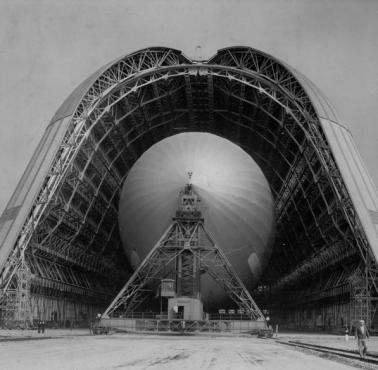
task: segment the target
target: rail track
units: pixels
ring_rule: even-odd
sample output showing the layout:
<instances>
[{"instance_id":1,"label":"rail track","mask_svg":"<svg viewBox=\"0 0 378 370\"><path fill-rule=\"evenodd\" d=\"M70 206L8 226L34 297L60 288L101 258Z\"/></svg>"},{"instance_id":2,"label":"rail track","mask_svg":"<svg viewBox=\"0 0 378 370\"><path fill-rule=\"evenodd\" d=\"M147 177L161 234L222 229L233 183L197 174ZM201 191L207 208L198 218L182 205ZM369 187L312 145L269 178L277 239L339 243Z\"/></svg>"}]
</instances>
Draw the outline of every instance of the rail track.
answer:
<instances>
[{"instance_id":1,"label":"rail track","mask_svg":"<svg viewBox=\"0 0 378 370\"><path fill-rule=\"evenodd\" d=\"M317 352L323 354L328 355L335 359L339 358L340 359L344 359L356 361L362 365L366 364L378 366L378 355L369 353L364 359L360 357L357 351L350 350L344 349L339 349L332 347L318 345L307 343L300 342L296 341L286 341L276 340L277 343L283 344L289 346L305 349Z\"/></svg>"}]
</instances>

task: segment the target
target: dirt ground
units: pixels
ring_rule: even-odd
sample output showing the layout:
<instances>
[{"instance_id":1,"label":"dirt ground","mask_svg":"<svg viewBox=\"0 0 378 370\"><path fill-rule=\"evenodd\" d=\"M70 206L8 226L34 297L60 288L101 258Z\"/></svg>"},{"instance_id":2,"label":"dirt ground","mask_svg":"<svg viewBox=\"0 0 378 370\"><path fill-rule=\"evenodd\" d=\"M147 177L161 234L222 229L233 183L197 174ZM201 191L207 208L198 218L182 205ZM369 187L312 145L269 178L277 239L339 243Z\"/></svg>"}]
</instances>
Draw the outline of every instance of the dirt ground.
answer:
<instances>
[{"instance_id":1,"label":"dirt ground","mask_svg":"<svg viewBox=\"0 0 378 370\"><path fill-rule=\"evenodd\" d=\"M182 370L191 369L228 369L232 370L257 369L268 369L291 370L299 369L312 370L329 370L353 369L348 366L298 351L277 343L271 339L259 339L255 337L243 336L234 337L228 336L213 337L209 336L167 336L124 334L89 336L87 330L47 330L43 335L32 331L12 331L0 330L0 369L52 369L78 369L82 370L103 369L178 369ZM341 338L333 336L309 336L288 334L286 338L292 340L300 340L316 343L338 342L342 345ZM279 339L284 339L286 335L282 335ZM378 345L378 338L374 343Z\"/></svg>"}]
</instances>

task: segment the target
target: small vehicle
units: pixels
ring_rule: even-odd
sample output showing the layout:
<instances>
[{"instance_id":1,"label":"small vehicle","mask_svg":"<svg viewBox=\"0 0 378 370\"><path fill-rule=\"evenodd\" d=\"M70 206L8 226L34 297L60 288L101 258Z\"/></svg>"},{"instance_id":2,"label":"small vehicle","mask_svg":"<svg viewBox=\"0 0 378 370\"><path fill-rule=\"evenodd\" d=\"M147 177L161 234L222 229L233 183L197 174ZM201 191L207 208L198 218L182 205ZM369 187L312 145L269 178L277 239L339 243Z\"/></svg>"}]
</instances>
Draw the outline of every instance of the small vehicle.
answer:
<instances>
[{"instance_id":1,"label":"small vehicle","mask_svg":"<svg viewBox=\"0 0 378 370\"><path fill-rule=\"evenodd\" d=\"M272 328L269 328L265 329L260 329L258 332L258 338L272 338L273 336L273 330Z\"/></svg>"},{"instance_id":2,"label":"small vehicle","mask_svg":"<svg viewBox=\"0 0 378 370\"><path fill-rule=\"evenodd\" d=\"M106 335L109 333L109 327L101 326L99 322L93 322L95 323L91 323L90 328L90 334L95 335L107 334Z\"/></svg>"}]
</instances>

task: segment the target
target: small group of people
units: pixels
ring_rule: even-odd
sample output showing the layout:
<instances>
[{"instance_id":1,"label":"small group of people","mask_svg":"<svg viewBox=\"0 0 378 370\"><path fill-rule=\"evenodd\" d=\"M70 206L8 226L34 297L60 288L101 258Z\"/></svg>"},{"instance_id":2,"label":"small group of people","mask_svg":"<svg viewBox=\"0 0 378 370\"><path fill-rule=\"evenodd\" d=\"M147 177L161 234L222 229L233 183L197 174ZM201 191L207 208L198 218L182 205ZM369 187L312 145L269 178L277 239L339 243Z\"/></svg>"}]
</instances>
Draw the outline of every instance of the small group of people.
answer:
<instances>
[{"instance_id":1,"label":"small group of people","mask_svg":"<svg viewBox=\"0 0 378 370\"><path fill-rule=\"evenodd\" d=\"M37 323L38 334L39 333L44 333L45 331L45 322L43 320L39 320Z\"/></svg>"}]
</instances>

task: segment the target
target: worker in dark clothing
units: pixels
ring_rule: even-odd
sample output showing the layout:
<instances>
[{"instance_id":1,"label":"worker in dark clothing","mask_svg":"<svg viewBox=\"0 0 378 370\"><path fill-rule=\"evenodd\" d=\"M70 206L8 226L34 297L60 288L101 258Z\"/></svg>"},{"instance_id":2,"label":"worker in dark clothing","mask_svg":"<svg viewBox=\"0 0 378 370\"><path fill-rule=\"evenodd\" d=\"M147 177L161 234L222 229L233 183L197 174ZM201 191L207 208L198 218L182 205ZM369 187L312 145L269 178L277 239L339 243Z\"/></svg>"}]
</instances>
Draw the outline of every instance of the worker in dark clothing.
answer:
<instances>
[{"instance_id":1,"label":"worker in dark clothing","mask_svg":"<svg viewBox=\"0 0 378 370\"><path fill-rule=\"evenodd\" d=\"M359 325L360 326L356 327L355 334L355 338L357 339L358 343L358 347L359 353L361 358L365 358L367 350L366 340L369 338L369 333L364 321L365 320L361 320L359 321Z\"/></svg>"},{"instance_id":2,"label":"worker in dark clothing","mask_svg":"<svg viewBox=\"0 0 378 370\"><path fill-rule=\"evenodd\" d=\"M38 320L37 326L38 330L38 333L44 333L45 331L45 322L42 320Z\"/></svg>"}]
</instances>

